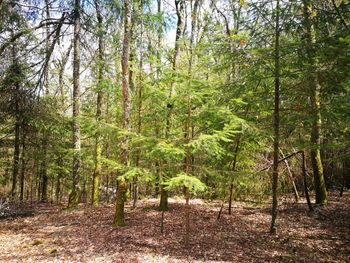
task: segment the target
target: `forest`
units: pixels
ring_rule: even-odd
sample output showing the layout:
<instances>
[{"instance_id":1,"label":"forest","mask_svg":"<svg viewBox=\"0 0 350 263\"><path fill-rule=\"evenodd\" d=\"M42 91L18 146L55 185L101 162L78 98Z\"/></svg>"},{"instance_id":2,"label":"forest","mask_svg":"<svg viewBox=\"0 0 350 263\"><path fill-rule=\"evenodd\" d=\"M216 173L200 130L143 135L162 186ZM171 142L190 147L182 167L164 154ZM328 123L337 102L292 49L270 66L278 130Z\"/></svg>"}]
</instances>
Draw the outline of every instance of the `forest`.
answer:
<instances>
[{"instance_id":1,"label":"forest","mask_svg":"<svg viewBox=\"0 0 350 263\"><path fill-rule=\"evenodd\" d=\"M0 262L350 262L350 106L350 0L0 0Z\"/></svg>"}]
</instances>

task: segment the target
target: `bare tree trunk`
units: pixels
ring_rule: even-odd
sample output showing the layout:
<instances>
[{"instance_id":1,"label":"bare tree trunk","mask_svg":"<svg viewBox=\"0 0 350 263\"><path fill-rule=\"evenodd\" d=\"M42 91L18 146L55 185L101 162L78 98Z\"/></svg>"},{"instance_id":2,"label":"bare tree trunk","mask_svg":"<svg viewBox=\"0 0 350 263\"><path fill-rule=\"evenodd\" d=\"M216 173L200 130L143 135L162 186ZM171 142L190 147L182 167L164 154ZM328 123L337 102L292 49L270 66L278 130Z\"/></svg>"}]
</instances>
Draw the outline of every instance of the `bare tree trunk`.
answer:
<instances>
[{"instance_id":1,"label":"bare tree trunk","mask_svg":"<svg viewBox=\"0 0 350 263\"><path fill-rule=\"evenodd\" d=\"M143 86L142 82L143 62L143 35L144 31L143 26L143 17L142 19L143 13L142 14L143 4L143 0L140 0L140 2L137 10L138 10L141 21L139 22L140 24L140 44L139 42L140 50L139 69L139 73L137 87L137 133L141 135L142 127L142 106ZM132 187L133 199L133 208L136 208L138 199L138 181L136 175L133 179ZM136 167L140 167L140 162L141 154L140 150L137 150L136 155L136 159L135 163Z\"/></svg>"},{"instance_id":2,"label":"bare tree trunk","mask_svg":"<svg viewBox=\"0 0 350 263\"><path fill-rule=\"evenodd\" d=\"M15 200L16 196L17 180L19 171L20 151L20 139L21 121L22 117L21 110L21 93L20 82L19 78L16 78L13 84L15 91L14 97L15 109L15 135L14 142L13 165L12 177L11 198ZM21 71L17 56L17 48L16 43L13 44L12 52L13 74L19 76L21 73Z\"/></svg>"},{"instance_id":3,"label":"bare tree trunk","mask_svg":"<svg viewBox=\"0 0 350 263\"><path fill-rule=\"evenodd\" d=\"M66 106L66 93L64 87L64 74L65 70L73 45L73 43L71 43L67 51L60 62L59 63L60 66L59 71L58 81L60 94L60 103L63 110L61 113L61 125L64 126L65 124L65 110L64 110ZM60 169L60 171L57 175L56 179L55 196L56 202L59 203L62 197L61 180L63 178L62 173L63 175L63 169ZM62 153L59 153L58 164L59 167L63 167L64 163L63 159L64 157ZM63 143L63 139L61 139L61 143Z\"/></svg>"},{"instance_id":4,"label":"bare tree trunk","mask_svg":"<svg viewBox=\"0 0 350 263\"><path fill-rule=\"evenodd\" d=\"M42 158L40 171L41 177L41 194L40 201L43 202L47 202L47 195L48 185L47 166L47 145L46 132L45 130L43 135L42 142L42 148L43 154Z\"/></svg>"},{"instance_id":5,"label":"bare tree trunk","mask_svg":"<svg viewBox=\"0 0 350 263\"><path fill-rule=\"evenodd\" d=\"M293 188L294 198L295 196L295 201L297 204L299 200L299 196L296 185L294 181L294 180L291 168L290 167L287 159L285 159L284 162L287 168L289 178L290 178ZM285 158L285 156L280 148L280 152L282 156L282 158Z\"/></svg>"},{"instance_id":6,"label":"bare tree trunk","mask_svg":"<svg viewBox=\"0 0 350 263\"><path fill-rule=\"evenodd\" d=\"M95 0L95 7L98 23L98 60L99 58L98 65L98 81L97 85L98 87L96 109L96 117L97 127L95 147L95 168L93 176L92 189L92 198L91 202L94 207L97 207L99 203L99 181L101 174L101 145L100 124L102 103L103 96L102 91L102 86L104 70L104 65L103 61L104 57L103 52L104 52L103 41L104 34L103 33L103 18L100 11L99 0Z\"/></svg>"},{"instance_id":7,"label":"bare tree trunk","mask_svg":"<svg viewBox=\"0 0 350 263\"><path fill-rule=\"evenodd\" d=\"M131 110L130 101L129 73L129 54L130 48L129 44L130 30L130 12L131 4L130 0L124 0L124 31L123 48L121 64L122 66L122 82L123 104L123 127L127 132L130 131L130 108ZM114 222L114 226L125 226L124 209L125 195L126 187L124 178L117 181L116 208ZM125 135L122 141L121 146L120 162L126 167L127 167L129 163L129 140L128 135Z\"/></svg>"},{"instance_id":8,"label":"bare tree trunk","mask_svg":"<svg viewBox=\"0 0 350 263\"><path fill-rule=\"evenodd\" d=\"M60 169L59 173L58 173L56 178L55 195L55 200L58 204L60 200L61 190L61 173L62 169ZM63 165L62 156L60 156L58 162L61 168Z\"/></svg>"},{"instance_id":9,"label":"bare tree trunk","mask_svg":"<svg viewBox=\"0 0 350 263\"><path fill-rule=\"evenodd\" d=\"M21 141L22 147L21 165L21 166L20 185L20 201L23 201L24 199L24 186L26 167L26 158L25 154L26 146L26 136L23 122L21 123L23 124L22 131L22 143Z\"/></svg>"},{"instance_id":10,"label":"bare tree trunk","mask_svg":"<svg viewBox=\"0 0 350 263\"><path fill-rule=\"evenodd\" d=\"M81 160L80 151L81 147L80 138L80 123L79 119L80 115L80 28L81 30L80 21L80 0L75 0L74 19L74 40L73 71L73 158L72 181L72 188L69 197L68 204L68 208L73 208L77 207L79 198L80 190L80 174Z\"/></svg>"},{"instance_id":11,"label":"bare tree trunk","mask_svg":"<svg viewBox=\"0 0 350 263\"><path fill-rule=\"evenodd\" d=\"M47 131L43 131L42 138L42 152L43 154L41 166L41 176L42 180L41 189L41 202L47 202L48 198L47 196L48 188L47 164L47 148L48 136ZM49 69L48 65L46 65L44 70L45 96L49 96ZM49 26L46 26L46 40L45 42L46 56L49 57L50 50L49 41L50 43L50 33ZM46 19L50 19L50 17L49 0L45 0L45 7ZM48 61L49 63L49 58L48 59L47 57Z\"/></svg>"},{"instance_id":12,"label":"bare tree trunk","mask_svg":"<svg viewBox=\"0 0 350 263\"><path fill-rule=\"evenodd\" d=\"M15 198L16 194L17 179L19 171L19 167L20 149L20 125L19 114L20 116L19 109L19 102L17 98L16 99L15 104L16 118L15 129L14 148L13 167L12 179L12 183L11 194L12 198ZM15 96L19 96L17 93Z\"/></svg>"},{"instance_id":13,"label":"bare tree trunk","mask_svg":"<svg viewBox=\"0 0 350 263\"><path fill-rule=\"evenodd\" d=\"M303 177L304 189L305 195L307 202L309 210L309 211L313 211L313 208L310 199L308 190L306 174L306 163L305 154L306 153L302 152L302 171Z\"/></svg>"},{"instance_id":14,"label":"bare tree trunk","mask_svg":"<svg viewBox=\"0 0 350 263\"><path fill-rule=\"evenodd\" d=\"M272 216L271 221L270 234L277 234L277 227L276 223L277 217L278 204L277 193L278 182L279 150L279 128L280 118L279 114L280 96L280 35L280 27L279 23L280 13L280 2L281 1L277 0L276 7L275 41L275 48L274 52L275 58L275 87L274 110L274 141L273 145L274 150L273 155L273 164L272 187L272 208L271 214Z\"/></svg>"},{"instance_id":15,"label":"bare tree trunk","mask_svg":"<svg viewBox=\"0 0 350 263\"><path fill-rule=\"evenodd\" d=\"M310 97L312 113L311 150L311 161L313 170L316 198L316 204L327 204L327 193L324 178L320 151L321 143L320 137L321 131L321 97L320 93L321 87L318 80L318 76L317 61L315 53L315 31L311 12L312 10L312 5L310 0L303 0L304 8L304 17L305 43L308 61L307 68L307 80L310 93Z\"/></svg>"}]
</instances>

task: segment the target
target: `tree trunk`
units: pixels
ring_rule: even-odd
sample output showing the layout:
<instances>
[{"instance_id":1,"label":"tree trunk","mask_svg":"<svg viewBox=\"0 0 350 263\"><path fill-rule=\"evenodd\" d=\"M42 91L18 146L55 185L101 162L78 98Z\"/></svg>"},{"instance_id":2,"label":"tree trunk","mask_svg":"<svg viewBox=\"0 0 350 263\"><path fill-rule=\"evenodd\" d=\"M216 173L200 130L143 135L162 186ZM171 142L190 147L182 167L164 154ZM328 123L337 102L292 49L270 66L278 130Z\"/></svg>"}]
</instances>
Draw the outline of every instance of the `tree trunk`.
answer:
<instances>
[{"instance_id":1,"label":"tree trunk","mask_svg":"<svg viewBox=\"0 0 350 263\"><path fill-rule=\"evenodd\" d=\"M12 199L16 198L17 181L19 170L20 148L20 139L21 121L22 117L21 112L21 100L20 81L18 77L13 84L15 91L14 97L15 107L15 131L14 146L13 161L12 182L11 195ZM17 48L15 42L13 45L12 53L13 65L14 75L20 76L21 72L20 66L17 58Z\"/></svg>"},{"instance_id":2,"label":"tree trunk","mask_svg":"<svg viewBox=\"0 0 350 263\"><path fill-rule=\"evenodd\" d=\"M48 135L46 130L44 130L42 136L43 136L42 141L42 152L43 154L41 166L41 175L42 181L41 188L42 186L41 193L41 202L47 202L48 198L47 196L48 188L47 164L47 149ZM44 72L44 76L45 96L49 96L49 67L45 65ZM50 50L50 33L49 26L46 26L46 40L45 42L46 56L49 57ZM46 19L50 19L50 17L49 0L45 0L45 6ZM49 58L48 59L47 57L48 61L49 63Z\"/></svg>"},{"instance_id":3,"label":"tree trunk","mask_svg":"<svg viewBox=\"0 0 350 263\"><path fill-rule=\"evenodd\" d=\"M316 51L315 46L316 41L315 38L315 33L314 24L311 12L312 10L312 5L310 0L303 0L304 8L305 43L308 62L307 67L307 83L310 94L310 96L312 115L311 146L311 161L313 170L316 199L316 204L327 204L327 193L324 178L320 150L321 142L320 138L321 130L321 97L320 93L321 87L318 80L317 58L315 52Z\"/></svg>"},{"instance_id":4,"label":"tree trunk","mask_svg":"<svg viewBox=\"0 0 350 263\"><path fill-rule=\"evenodd\" d=\"M275 44L274 51L275 69L274 80L275 84L274 99L274 141L273 146L274 150L273 155L273 163L272 186L272 208L271 214L272 216L271 221L270 234L277 234L277 227L276 223L277 217L278 203L277 194L278 182L279 150L279 128L280 118L279 114L280 96L280 27L279 23L280 11L280 2L281 1L277 0L275 12L276 12L275 29Z\"/></svg>"},{"instance_id":5,"label":"tree trunk","mask_svg":"<svg viewBox=\"0 0 350 263\"><path fill-rule=\"evenodd\" d=\"M299 201L299 196L296 185L294 181L294 180L291 168L290 167L287 159L285 159L284 162L287 168L289 178L290 178L292 184L294 196L295 198L295 202L298 203ZM285 156L280 148L280 152L282 156L282 158L285 158Z\"/></svg>"},{"instance_id":6,"label":"tree trunk","mask_svg":"<svg viewBox=\"0 0 350 263\"><path fill-rule=\"evenodd\" d=\"M12 183L11 194L12 198L15 198L16 194L17 179L19 171L19 167L20 149L20 122L19 117L20 119L19 107L19 103L16 97L16 110L15 108L16 114L15 132L14 145L14 151L13 164ZM17 93L15 96L19 96Z\"/></svg>"},{"instance_id":7,"label":"tree trunk","mask_svg":"<svg viewBox=\"0 0 350 263\"><path fill-rule=\"evenodd\" d=\"M122 82L123 104L123 127L125 131L130 132L130 98L129 75L129 54L130 48L129 44L130 24L130 10L131 4L130 0L124 0L124 31L123 48L121 64L122 68ZM119 179L117 184L116 205L116 209L114 221L114 226L125 226L124 211L124 207L126 187L124 179ZM123 166L128 167L129 160L129 140L128 135L125 135L122 141L121 146L120 161Z\"/></svg>"},{"instance_id":8,"label":"tree trunk","mask_svg":"<svg viewBox=\"0 0 350 263\"><path fill-rule=\"evenodd\" d=\"M22 149L21 164L22 168L21 166L20 184L20 201L22 202L24 199L24 183L25 179L26 163L25 153L26 147L26 136L24 126L23 122L22 135Z\"/></svg>"},{"instance_id":9,"label":"tree trunk","mask_svg":"<svg viewBox=\"0 0 350 263\"><path fill-rule=\"evenodd\" d=\"M42 142L42 148L43 154L42 159L40 172L41 174L41 196L40 201L43 202L47 202L48 198L47 197L48 184L47 167L47 146L46 131L44 131Z\"/></svg>"},{"instance_id":10,"label":"tree trunk","mask_svg":"<svg viewBox=\"0 0 350 263\"><path fill-rule=\"evenodd\" d=\"M306 163L305 154L306 153L302 152L302 171L303 177L304 189L305 195L307 202L309 210L309 211L313 211L313 208L310 199L308 190L306 174Z\"/></svg>"},{"instance_id":11,"label":"tree trunk","mask_svg":"<svg viewBox=\"0 0 350 263\"><path fill-rule=\"evenodd\" d=\"M58 204L60 200L61 188L61 174L59 173L56 178L55 196L56 201Z\"/></svg>"},{"instance_id":12,"label":"tree trunk","mask_svg":"<svg viewBox=\"0 0 350 263\"><path fill-rule=\"evenodd\" d=\"M79 119L80 115L80 28L80 0L75 0L74 19L74 42L73 46L74 50L73 59L73 158L72 181L72 188L69 197L68 204L68 208L73 208L77 207L79 198L80 188L80 173L81 161L80 150L81 146L80 139L80 123Z\"/></svg>"},{"instance_id":13,"label":"tree trunk","mask_svg":"<svg viewBox=\"0 0 350 263\"><path fill-rule=\"evenodd\" d=\"M184 1L182 0L175 0L176 13L177 17L177 24L175 42L174 54L173 61L172 65L174 74L176 73L177 66L179 58L180 52L180 40L184 29L183 20L184 5ZM168 139L172 125L172 112L173 104L172 106L173 90L173 84L172 82L169 92L167 108L166 128L165 131L165 139ZM167 199L168 195L161 182L161 198L159 208L162 211L168 210L168 201L163 199Z\"/></svg>"},{"instance_id":14,"label":"tree trunk","mask_svg":"<svg viewBox=\"0 0 350 263\"><path fill-rule=\"evenodd\" d=\"M140 35L141 35L139 47L140 45L139 73L137 87L137 133L141 135L142 127L142 103L143 89L142 82L143 60L143 49L142 51L143 43L143 22L142 17L143 1L141 0L140 2L140 6L138 7L138 11L141 18L140 25ZM133 208L136 208L138 199L138 181L136 175L133 179L133 192L132 190L133 196ZM135 166L138 167L140 166L140 162L141 154L140 150L137 150L136 155L136 159Z\"/></svg>"},{"instance_id":15,"label":"tree trunk","mask_svg":"<svg viewBox=\"0 0 350 263\"><path fill-rule=\"evenodd\" d=\"M100 126L102 102L103 97L102 90L102 86L104 70L103 43L103 18L101 14L99 3L100 0L95 0L95 7L98 23L98 78L97 89L98 89L97 93L96 114L97 129L95 141L95 167L93 176L92 189L92 198L91 202L94 207L98 207L99 201L99 181L101 174L101 143Z\"/></svg>"}]
</instances>

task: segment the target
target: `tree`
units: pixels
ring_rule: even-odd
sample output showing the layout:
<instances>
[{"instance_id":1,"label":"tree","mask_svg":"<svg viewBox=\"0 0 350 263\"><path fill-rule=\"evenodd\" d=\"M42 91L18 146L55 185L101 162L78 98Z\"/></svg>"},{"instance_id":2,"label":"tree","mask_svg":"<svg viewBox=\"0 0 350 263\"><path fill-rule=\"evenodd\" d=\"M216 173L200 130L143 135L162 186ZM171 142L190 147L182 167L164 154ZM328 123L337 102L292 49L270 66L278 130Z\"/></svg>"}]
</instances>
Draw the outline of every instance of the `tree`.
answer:
<instances>
[{"instance_id":1,"label":"tree","mask_svg":"<svg viewBox=\"0 0 350 263\"><path fill-rule=\"evenodd\" d=\"M103 61L104 57L103 50L104 49L103 44L103 36L104 38L103 29L103 18L101 14L100 5L99 0L95 0L95 6L98 24L98 74L97 92L96 113L96 118L97 126L95 148L95 167L93 176L92 191L92 199L91 201L93 206L97 207L99 202L99 181L101 173L101 135L99 122L101 121L101 117L102 111L101 112L102 105L102 101L103 97L102 90L104 69L104 65Z\"/></svg>"},{"instance_id":2,"label":"tree","mask_svg":"<svg viewBox=\"0 0 350 263\"><path fill-rule=\"evenodd\" d=\"M316 197L316 204L327 204L327 193L323 173L323 168L321 158L321 151L320 153L321 141L320 137L321 135L321 96L320 98L321 87L318 78L318 74L315 40L315 32L312 15L313 9L311 0L303 0L304 10L304 19L305 41L305 45L307 56L306 75L307 81L307 85L310 94L311 112L312 116L311 147L311 159L313 171Z\"/></svg>"},{"instance_id":3,"label":"tree","mask_svg":"<svg viewBox=\"0 0 350 263\"><path fill-rule=\"evenodd\" d=\"M279 53L280 45L279 47L280 37L280 28L279 24L280 10L280 4L279 0L277 0L275 12L276 12L275 24L275 48L274 53L275 59L275 89L274 94L275 92L274 111L274 142L273 149L274 147L273 158L272 195L273 196L272 211L272 216L270 232L274 234L277 232L276 220L277 216L277 211L278 201L277 197L278 175L279 153L279 119L280 89L280 57Z\"/></svg>"},{"instance_id":4,"label":"tree","mask_svg":"<svg viewBox=\"0 0 350 263\"><path fill-rule=\"evenodd\" d=\"M81 151L80 132L80 92L80 29L81 31L80 16L81 8L80 4L80 0L75 0L74 9L74 23L73 56L73 158L72 181L72 188L69 197L68 208L75 208L78 204L80 188L80 172L81 162L80 149Z\"/></svg>"},{"instance_id":5,"label":"tree","mask_svg":"<svg viewBox=\"0 0 350 263\"><path fill-rule=\"evenodd\" d=\"M184 4L183 0L175 0L175 4L177 20L174 53L172 63L172 69L175 75L176 75L179 60L181 43L180 42L181 37L183 33L184 27L183 20ZM165 132L165 140L169 139L171 129L172 125L172 112L173 106L171 101L173 97L174 87L173 88L174 83L172 82L170 85L169 96L168 94L167 112ZM161 192L159 210L164 211L168 210L168 193L164 189L161 182Z\"/></svg>"},{"instance_id":6,"label":"tree","mask_svg":"<svg viewBox=\"0 0 350 263\"><path fill-rule=\"evenodd\" d=\"M130 48L129 44L130 22L130 12L131 4L130 0L124 0L124 28L123 47L121 64L122 68L122 83L123 105L123 128L126 132L130 132L130 98L129 75L129 54ZM124 208L126 185L125 178L119 178L117 182L116 209L114 220L114 226L125 226ZM121 143L120 162L126 169L129 164L129 139L127 133L123 138Z\"/></svg>"}]
</instances>

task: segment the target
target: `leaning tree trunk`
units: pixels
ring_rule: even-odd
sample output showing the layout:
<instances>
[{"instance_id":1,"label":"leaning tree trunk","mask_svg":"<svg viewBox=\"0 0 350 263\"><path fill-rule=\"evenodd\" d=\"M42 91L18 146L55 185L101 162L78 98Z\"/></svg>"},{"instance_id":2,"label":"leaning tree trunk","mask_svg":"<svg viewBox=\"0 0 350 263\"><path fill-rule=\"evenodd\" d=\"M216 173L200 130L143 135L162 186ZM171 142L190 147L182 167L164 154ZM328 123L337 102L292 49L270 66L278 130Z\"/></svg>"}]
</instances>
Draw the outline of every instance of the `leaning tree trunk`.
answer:
<instances>
[{"instance_id":1,"label":"leaning tree trunk","mask_svg":"<svg viewBox=\"0 0 350 263\"><path fill-rule=\"evenodd\" d=\"M75 208L78 204L80 188L80 173L81 161L80 150L81 146L80 139L80 124L79 120L80 114L80 31L81 27L80 22L80 0L75 0L74 21L74 41L73 47L74 51L73 58L73 158L72 181L72 187L71 191L69 195L68 208Z\"/></svg>"},{"instance_id":2,"label":"leaning tree trunk","mask_svg":"<svg viewBox=\"0 0 350 263\"><path fill-rule=\"evenodd\" d=\"M122 82L123 104L123 127L127 132L130 131L130 98L129 75L129 54L130 48L129 44L130 24L130 7L131 3L130 0L124 0L124 31L123 48L121 64L122 68ZM124 209L125 195L126 187L124 178L117 181L116 208L114 220L114 226L125 226ZM128 151L129 144L129 140L128 135L125 135L122 141L121 146L120 160L121 164L126 167L128 166L129 150Z\"/></svg>"},{"instance_id":3,"label":"leaning tree trunk","mask_svg":"<svg viewBox=\"0 0 350 263\"><path fill-rule=\"evenodd\" d=\"M313 19L311 12L312 9L311 0L303 0L304 8L304 14L305 46L308 60L307 69L307 81L310 94L312 117L311 146L311 161L313 170L316 199L316 204L327 204L327 193L324 178L320 150L321 142L320 138L321 130L321 97L320 93L321 87L318 80L317 58L315 52L315 33Z\"/></svg>"},{"instance_id":4,"label":"leaning tree trunk","mask_svg":"<svg viewBox=\"0 0 350 263\"><path fill-rule=\"evenodd\" d=\"M310 212L314 210L313 209L310 199L308 190L306 174L306 165L305 154L303 150L302 155L302 168L303 180L305 196L306 198L308 207Z\"/></svg>"},{"instance_id":5,"label":"leaning tree trunk","mask_svg":"<svg viewBox=\"0 0 350 263\"><path fill-rule=\"evenodd\" d=\"M292 185L293 189L294 196L295 198L295 202L298 203L300 198L299 199L299 195L293 176L293 174L287 159L285 159L284 162L287 169L288 175ZM282 158L285 158L285 156L282 150L280 148L280 151Z\"/></svg>"},{"instance_id":6,"label":"leaning tree trunk","mask_svg":"<svg viewBox=\"0 0 350 263\"><path fill-rule=\"evenodd\" d=\"M280 2L281 1L277 0L276 7L275 36L275 46L274 50L275 70L274 79L275 84L274 110L274 141L273 146L274 150L273 155L273 163L272 186L272 207L271 216L272 214L270 232L271 233L276 235L277 229L276 221L277 217L277 211L278 201L277 197L278 177L279 155L279 130L280 118L279 114L280 96L280 35L280 28L279 24L280 10Z\"/></svg>"}]
</instances>

